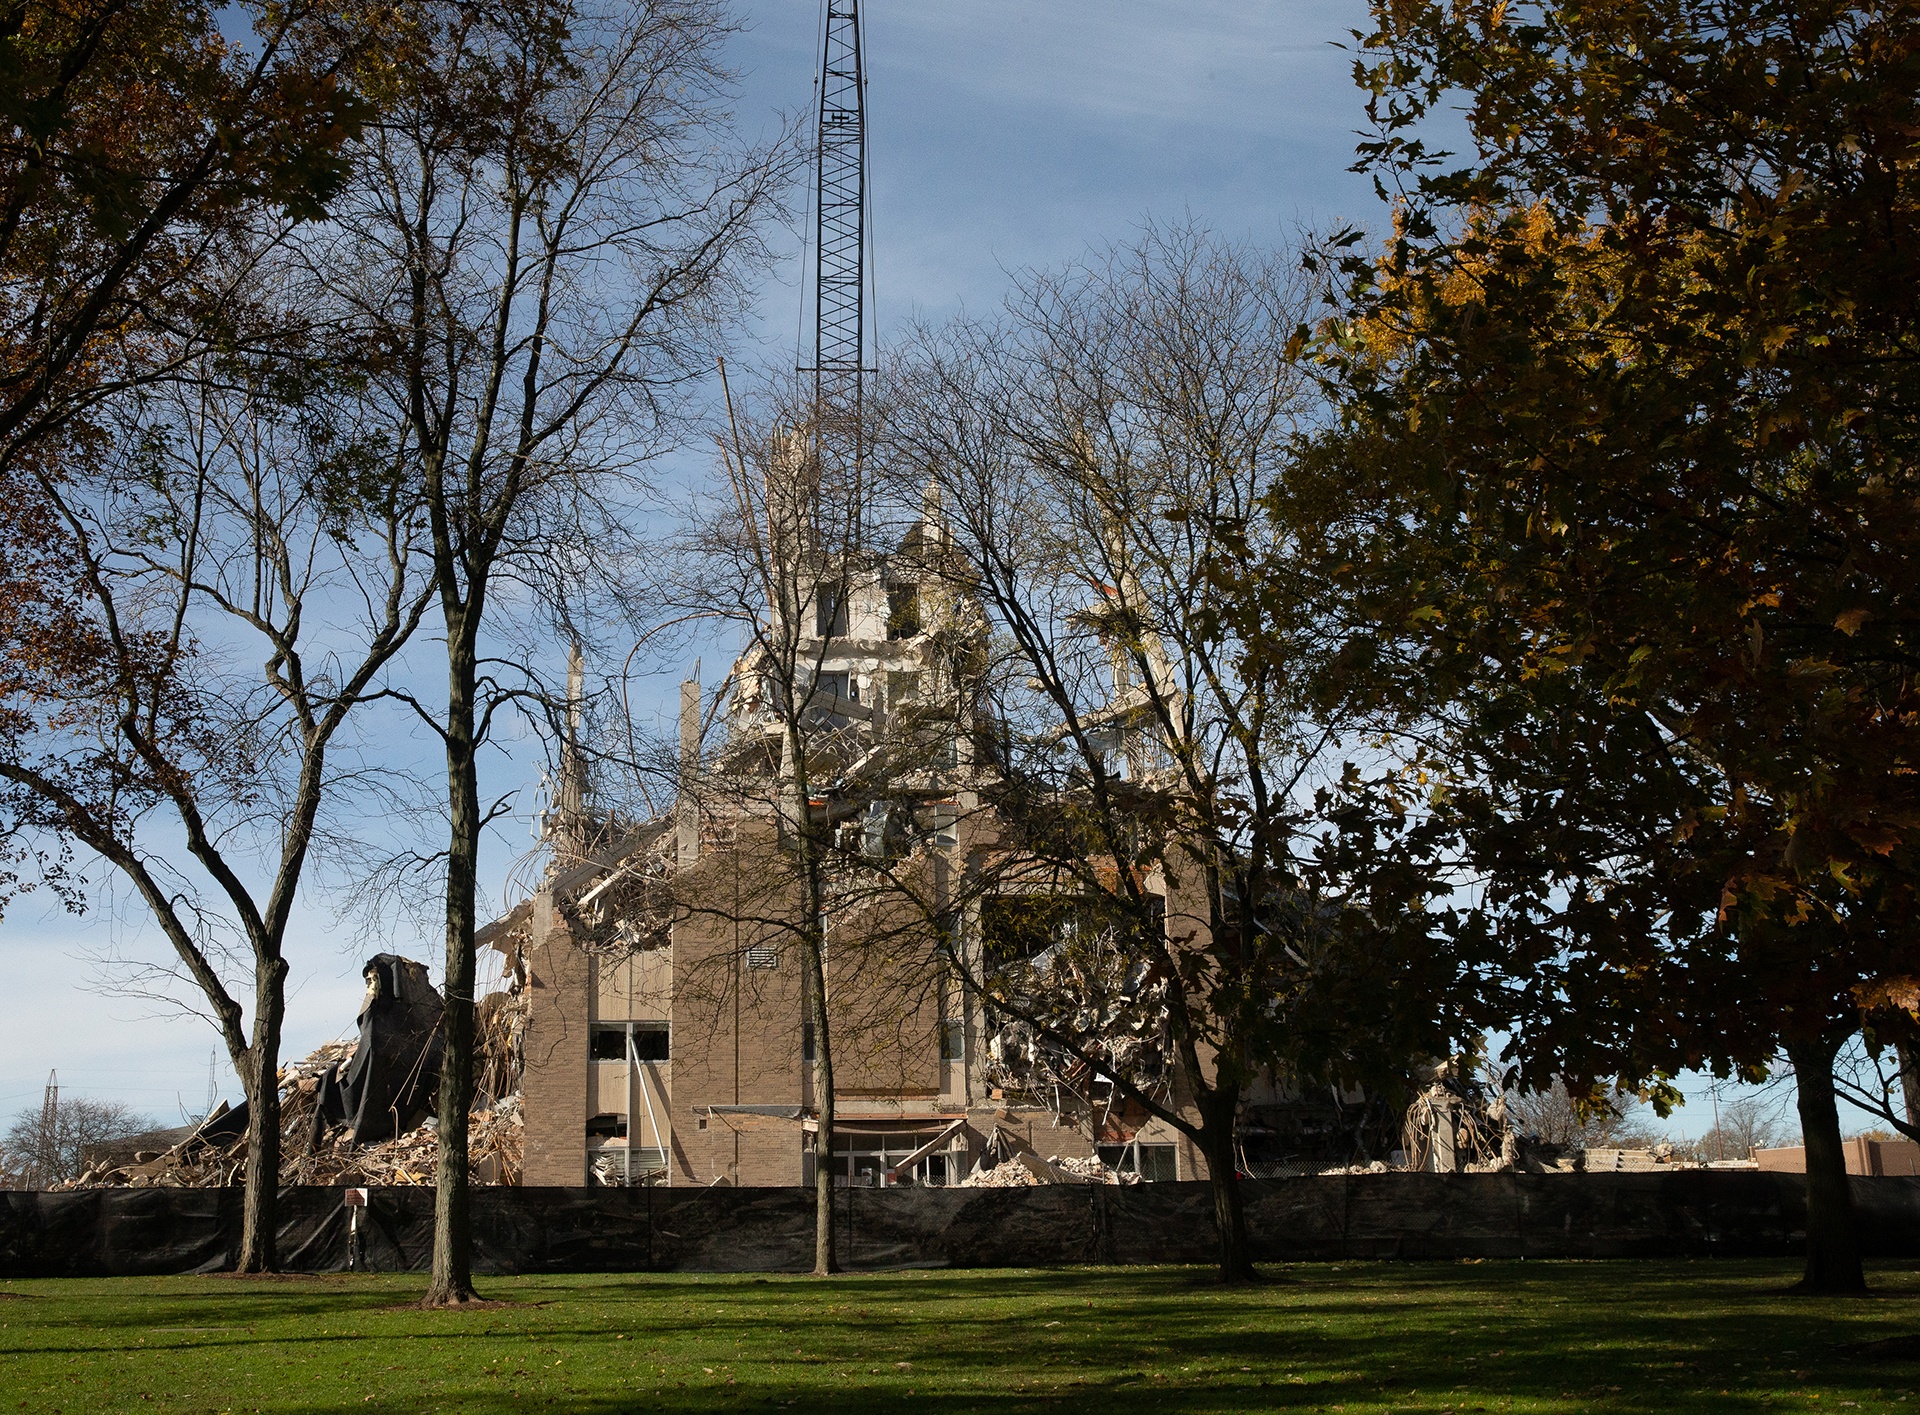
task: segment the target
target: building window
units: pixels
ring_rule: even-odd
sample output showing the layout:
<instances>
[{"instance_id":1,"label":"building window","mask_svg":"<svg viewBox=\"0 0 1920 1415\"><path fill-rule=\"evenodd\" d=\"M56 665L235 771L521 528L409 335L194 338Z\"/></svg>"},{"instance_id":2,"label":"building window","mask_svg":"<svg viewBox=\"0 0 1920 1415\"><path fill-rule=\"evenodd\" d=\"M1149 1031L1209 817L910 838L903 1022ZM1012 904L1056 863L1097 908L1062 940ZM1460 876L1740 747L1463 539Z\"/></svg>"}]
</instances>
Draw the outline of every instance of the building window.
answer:
<instances>
[{"instance_id":1,"label":"building window","mask_svg":"<svg viewBox=\"0 0 1920 1415\"><path fill-rule=\"evenodd\" d=\"M1136 1141L1128 1144L1104 1144L1096 1146L1096 1154L1104 1164L1122 1174L1138 1174L1144 1182L1170 1182L1177 1178L1176 1146L1171 1143L1144 1143Z\"/></svg>"},{"instance_id":2,"label":"building window","mask_svg":"<svg viewBox=\"0 0 1920 1415\"><path fill-rule=\"evenodd\" d=\"M749 948L746 953L746 965L751 970L777 970L779 960L777 949L763 945Z\"/></svg>"},{"instance_id":3,"label":"building window","mask_svg":"<svg viewBox=\"0 0 1920 1415\"><path fill-rule=\"evenodd\" d=\"M664 1062L670 1060L670 1028L666 1023L631 1023L635 1055L641 1062ZM620 1062L628 1059L627 1041L628 1025L602 1024L591 1028L591 1058L596 1061Z\"/></svg>"},{"instance_id":4,"label":"building window","mask_svg":"<svg viewBox=\"0 0 1920 1415\"><path fill-rule=\"evenodd\" d=\"M851 702L858 702L858 685L848 672L822 672L816 676L814 694L820 698L835 698Z\"/></svg>"},{"instance_id":5,"label":"building window","mask_svg":"<svg viewBox=\"0 0 1920 1415\"><path fill-rule=\"evenodd\" d=\"M814 1029L812 1023L804 1023L802 1027L802 1060L806 1062L813 1062L815 1058L815 1050Z\"/></svg>"},{"instance_id":6,"label":"building window","mask_svg":"<svg viewBox=\"0 0 1920 1415\"><path fill-rule=\"evenodd\" d=\"M897 1132L875 1135L836 1131L832 1170L835 1187L880 1187L889 1172L895 1172L898 1184L940 1186L958 1183L964 1176L966 1156L965 1148L940 1150L921 1157L908 1169L900 1172L897 1167L927 1144L935 1140L938 1132Z\"/></svg>"},{"instance_id":7,"label":"building window","mask_svg":"<svg viewBox=\"0 0 1920 1415\"><path fill-rule=\"evenodd\" d=\"M964 1022L959 1019L948 1019L942 1024L941 1035L941 1061L946 1062L959 1062L965 1060L965 1031Z\"/></svg>"},{"instance_id":8,"label":"building window","mask_svg":"<svg viewBox=\"0 0 1920 1415\"><path fill-rule=\"evenodd\" d=\"M1173 1182L1177 1177L1176 1146L1171 1143L1136 1144L1137 1170L1143 1180L1154 1182Z\"/></svg>"},{"instance_id":9,"label":"building window","mask_svg":"<svg viewBox=\"0 0 1920 1415\"><path fill-rule=\"evenodd\" d=\"M893 584L887 588L888 610L887 636L890 641L916 637L921 631L921 623L918 586L910 584Z\"/></svg>"},{"instance_id":10,"label":"building window","mask_svg":"<svg viewBox=\"0 0 1920 1415\"><path fill-rule=\"evenodd\" d=\"M845 637L848 628L847 609L841 585L830 582L823 582L815 587L815 635L821 638Z\"/></svg>"},{"instance_id":11,"label":"building window","mask_svg":"<svg viewBox=\"0 0 1920 1415\"><path fill-rule=\"evenodd\" d=\"M657 1177L665 1172L668 1158L666 1149L657 1147L633 1147L631 1163L635 1180Z\"/></svg>"},{"instance_id":12,"label":"building window","mask_svg":"<svg viewBox=\"0 0 1920 1415\"><path fill-rule=\"evenodd\" d=\"M586 1134L589 1139L624 1139L627 1134L627 1122L623 1116L616 1114L602 1114L591 1117L586 1124Z\"/></svg>"}]
</instances>

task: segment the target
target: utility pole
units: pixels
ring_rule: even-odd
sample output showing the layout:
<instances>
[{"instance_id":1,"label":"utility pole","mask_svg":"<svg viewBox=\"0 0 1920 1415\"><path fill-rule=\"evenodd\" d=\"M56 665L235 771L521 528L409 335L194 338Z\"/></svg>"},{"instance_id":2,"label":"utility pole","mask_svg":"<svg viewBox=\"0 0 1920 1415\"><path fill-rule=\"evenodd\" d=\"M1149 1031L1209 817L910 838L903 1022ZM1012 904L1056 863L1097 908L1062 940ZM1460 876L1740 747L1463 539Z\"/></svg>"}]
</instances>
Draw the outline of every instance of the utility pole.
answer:
<instances>
[{"instance_id":1,"label":"utility pole","mask_svg":"<svg viewBox=\"0 0 1920 1415\"><path fill-rule=\"evenodd\" d=\"M816 451L821 489L828 504L841 503L852 509L855 535L859 533L864 487L864 387L869 368L866 328L868 166L862 21L857 0L827 0L819 88L815 199L815 335L812 366L799 369L812 375Z\"/></svg>"},{"instance_id":2,"label":"utility pole","mask_svg":"<svg viewBox=\"0 0 1920 1415\"><path fill-rule=\"evenodd\" d=\"M34 1168L33 1187L44 1188L54 1179L58 1167L59 1125L59 1089L56 1070L51 1070L44 1092L37 1150L33 1160Z\"/></svg>"}]
</instances>

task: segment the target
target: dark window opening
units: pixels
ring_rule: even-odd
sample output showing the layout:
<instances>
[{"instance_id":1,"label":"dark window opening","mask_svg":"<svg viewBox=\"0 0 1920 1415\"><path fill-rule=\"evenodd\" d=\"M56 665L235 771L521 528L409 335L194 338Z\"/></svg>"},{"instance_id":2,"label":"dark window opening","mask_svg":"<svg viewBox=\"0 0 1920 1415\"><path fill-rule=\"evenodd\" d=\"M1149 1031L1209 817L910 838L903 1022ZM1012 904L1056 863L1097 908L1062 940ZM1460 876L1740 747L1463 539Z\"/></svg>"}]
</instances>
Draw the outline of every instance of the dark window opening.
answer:
<instances>
[{"instance_id":1,"label":"dark window opening","mask_svg":"<svg viewBox=\"0 0 1920 1415\"><path fill-rule=\"evenodd\" d=\"M615 1114L603 1114L591 1117L586 1124L586 1133L589 1138L600 1138L604 1139L625 1138L627 1134L627 1123L623 1116Z\"/></svg>"},{"instance_id":2,"label":"dark window opening","mask_svg":"<svg viewBox=\"0 0 1920 1415\"><path fill-rule=\"evenodd\" d=\"M858 703L858 686L848 672L824 672L817 675L815 682L815 694L819 697L830 697Z\"/></svg>"},{"instance_id":3,"label":"dark window opening","mask_svg":"<svg viewBox=\"0 0 1920 1415\"><path fill-rule=\"evenodd\" d=\"M815 633L818 638L829 638L845 636L848 629L847 608L841 586L833 583L822 583L815 587Z\"/></svg>"},{"instance_id":4,"label":"dark window opening","mask_svg":"<svg viewBox=\"0 0 1920 1415\"><path fill-rule=\"evenodd\" d=\"M670 1030L665 1024L635 1024L633 1038L635 1054L641 1062L664 1062L670 1060ZM623 1025L601 1025L591 1029L591 1058L596 1061L618 1062L627 1060L627 1028Z\"/></svg>"},{"instance_id":5,"label":"dark window opening","mask_svg":"<svg viewBox=\"0 0 1920 1415\"><path fill-rule=\"evenodd\" d=\"M964 1023L957 1019L949 1019L943 1023L941 1030L941 1061L952 1062L964 1061L966 1052Z\"/></svg>"},{"instance_id":6,"label":"dark window opening","mask_svg":"<svg viewBox=\"0 0 1920 1415\"><path fill-rule=\"evenodd\" d=\"M804 1023L802 1029L802 1060L806 1062L812 1062L816 1059L815 1052L815 1044L813 1023Z\"/></svg>"},{"instance_id":7,"label":"dark window opening","mask_svg":"<svg viewBox=\"0 0 1920 1415\"><path fill-rule=\"evenodd\" d=\"M1151 1182L1173 1182L1177 1175L1176 1146L1170 1143L1158 1144L1141 1144L1136 1146L1138 1157L1138 1170L1143 1180Z\"/></svg>"},{"instance_id":8,"label":"dark window opening","mask_svg":"<svg viewBox=\"0 0 1920 1415\"><path fill-rule=\"evenodd\" d=\"M921 624L918 586L910 584L888 585L888 614L887 635L890 641L916 637L921 631Z\"/></svg>"}]
</instances>

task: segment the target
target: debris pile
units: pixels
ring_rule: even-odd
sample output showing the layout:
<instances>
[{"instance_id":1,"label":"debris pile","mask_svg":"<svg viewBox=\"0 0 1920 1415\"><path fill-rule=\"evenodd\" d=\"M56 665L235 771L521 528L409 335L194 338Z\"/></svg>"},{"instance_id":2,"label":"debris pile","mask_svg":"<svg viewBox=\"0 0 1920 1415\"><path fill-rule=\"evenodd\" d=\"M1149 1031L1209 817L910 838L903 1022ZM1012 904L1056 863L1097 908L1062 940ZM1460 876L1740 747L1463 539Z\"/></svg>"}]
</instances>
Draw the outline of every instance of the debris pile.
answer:
<instances>
[{"instance_id":1,"label":"debris pile","mask_svg":"<svg viewBox=\"0 0 1920 1415\"><path fill-rule=\"evenodd\" d=\"M1097 1158L1050 1156L1044 1159L1014 1143L996 1126L987 1137L980 1156L972 1171L957 1187L988 1188L1013 1188L1065 1183L1072 1184L1131 1184L1141 1182L1138 1175L1122 1173Z\"/></svg>"},{"instance_id":2,"label":"debris pile","mask_svg":"<svg viewBox=\"0 0 1920 1415\"><path fill-rule=\"evenodd\" d=\"M437 1122L430 1118L404 1135L370 1145L357 1145L349 1131L336 1131L326 1147L282 1166L282 1182L326 1186L368 1185L431 1186L435 1180L439 1146ZM509 1096L488 1109L472 1111L469 1117L469 1159L472 1182L482 1184L518 1184L524 1150L524 1123L518 1096Z\"/></svg>"},{"instance_id":3,"label":"debris pile","mask_svg":"<svg viewBox=\"0 0 1920 1415\"><path fill-rule=\"evenodd\" d=\"M1142 1183L1140 1175L1120 1172L1097 1158L1055 1157L1050 1155L1047 1162L1063 1173L1086 1182L1117 1185Z\"/></svg>"},{"instance_id":4,"label":"debris pile","mask_svg":"<svg viewBox=\"0 0 1920 1415\"><path fill-rule=\"evenodd\" d=\"M386 953L369 960L364 971L369 984L356 1039L329 1042L279 1070L281 1184L334 1186L434 1184L438 1153L437 1122L431 1117L439 1077L441 1000L420 964ZM524 1152L524 1123L518 1086L528 1003L517 988L483 998L476 1012L475 1107L469 1117L469 1153L473 1183L518 1185ZM230 1110L224 1103L171 1148L100 1160L60 1189L107 1187L222 1187L244 1183L249 1113L246 1103Z\"/></svg>"},{"instance_id":5,"label":"debris pile","mask_svg":"<svg viewBox=\"0 0 1920 1415\"><path fill-rule=\"evenodd\" d=\"M283 1137L281 1184L339 1186L375 1185L432 1186L438 1155L437 1123L431 1118L403 1135L369 1145L358 1145L349 1129L333 1129L317 1149L302 1145L312 1106L299 1107L299 1091L283 1090L283 1105L292 1100ZM191 1137L165 1152L139 1152L130 1165L99 1165L55 1189L130 1187L201 1188L242 1184L248 1143L244 1133L224 1143L208 1141L203 1134L229 1113L223 1107ZM472 1179L476 1184L519 1184L524 1150L524 1124L519 1097L514 1094L470 1115L469 1150Z\"/></svg>"},{"instance_id":6,"label":"debris pile","mask_svg":"<svg viewBox=\"0 0 1920 1415\"><path fill-rule=\"evenodd\" d=\"M1017 1156L992 1166L977 1167L957 1187L982 1188L1005 1188L1034 1187L1050 1181L1044 1180L1030 1168L1024 1156Z\"/></svg>"},{"instance_id":7,"label":"debris pile","mask_svg":"<svg viewBox=\"0 0 1920 1415\"><path fill-rule=\"evenodd\" d=\"M247 1144L244 1134L224 1146L199 1140L198 1134L164 1152L137 1151L131 1163L122 1166L100 1161L73 1179L49 1186L52 1192L101 1187L222 1187L242 1183ZM206 1122L212 1126L227 1113L224 1103Z\"/></svg>"},{"instance_id":8,"label":"debris pile","mask_svg":"<svg viewBox=\"0 0 1920 1415\"><path fill-rule=\"evenodd\" d=\"M1356 1164L1322 1169L1317 1172L1321 1175L1330 1176L1372 1174L1381 1174L1394 1172L1393 1167L1382 1161L1376 1160L1366 1164Z\"/></svg>"}]
</instances>

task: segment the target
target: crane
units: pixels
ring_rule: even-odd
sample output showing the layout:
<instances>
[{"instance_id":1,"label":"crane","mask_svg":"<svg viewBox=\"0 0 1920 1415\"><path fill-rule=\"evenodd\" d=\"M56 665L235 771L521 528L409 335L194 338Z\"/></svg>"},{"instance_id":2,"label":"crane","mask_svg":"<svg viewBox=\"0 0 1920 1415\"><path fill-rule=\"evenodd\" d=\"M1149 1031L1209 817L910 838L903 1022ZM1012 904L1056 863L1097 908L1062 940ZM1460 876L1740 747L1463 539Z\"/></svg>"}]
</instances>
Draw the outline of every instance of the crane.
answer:
<instances>
[{"instance_id":1,"label":"crane","mask_svg":"<svg viewBox=\"0 0 1920 1415\"><path fill-rule=\"evenodd\" d=\"M815 169L814 363L799 370L812 376L813 417L822 501L847 507L854 538L858 540L865 479L865 390L869 367L867 327L868 238L867 206L868 170L863 32L858 0L827 0L818 86L818 126Z\"/></svg>"}]
</instances>

